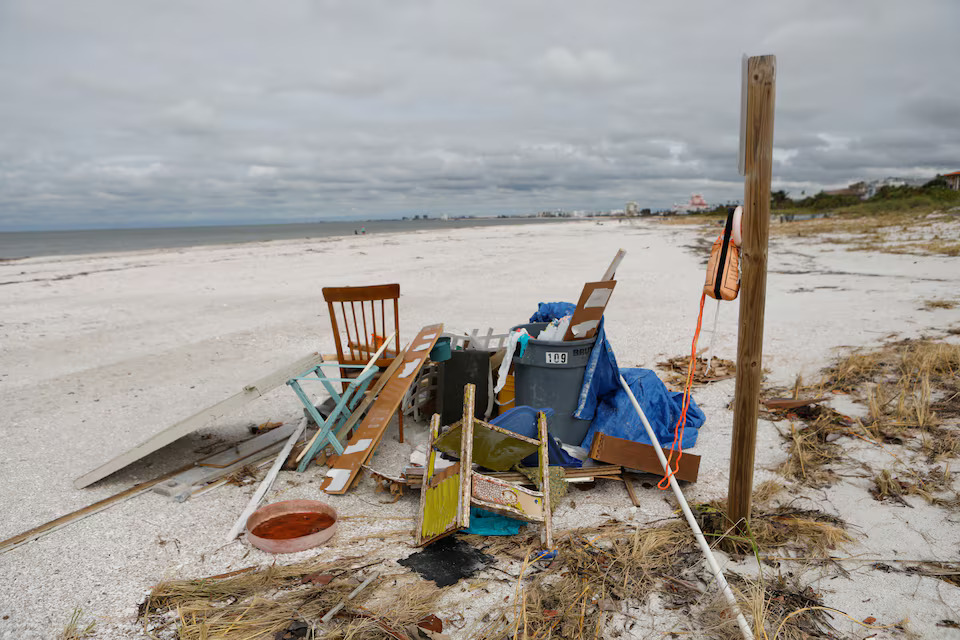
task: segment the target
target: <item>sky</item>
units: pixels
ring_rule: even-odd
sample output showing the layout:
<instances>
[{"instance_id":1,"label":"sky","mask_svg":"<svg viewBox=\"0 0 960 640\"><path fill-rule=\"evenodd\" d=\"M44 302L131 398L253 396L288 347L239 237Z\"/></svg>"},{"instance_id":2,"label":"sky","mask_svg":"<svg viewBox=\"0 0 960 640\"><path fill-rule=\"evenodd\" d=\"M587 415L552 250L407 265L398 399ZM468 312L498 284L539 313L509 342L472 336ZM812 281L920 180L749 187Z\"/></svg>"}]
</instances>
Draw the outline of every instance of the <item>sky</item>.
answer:
<instances>
[{"instance_id":1,"label":"sky","mask_svg":"<svg viewBox=\"0 0 960 640\"><path fill-rule=\"evenodd\" d=\"M684 2L493 0L270 0L0 0L0 230L265 223L394 217L414 214L483 215L562 210L621 210L628 200L655 209L686 201L696 191L712 203L742 199L743 183L737 171L741 55L775 54L777 61L773 186L796 197L859 180L891 176L924 177L960 169L960 4L954 0L809 2Z\"/></svg>"}]
</instances>

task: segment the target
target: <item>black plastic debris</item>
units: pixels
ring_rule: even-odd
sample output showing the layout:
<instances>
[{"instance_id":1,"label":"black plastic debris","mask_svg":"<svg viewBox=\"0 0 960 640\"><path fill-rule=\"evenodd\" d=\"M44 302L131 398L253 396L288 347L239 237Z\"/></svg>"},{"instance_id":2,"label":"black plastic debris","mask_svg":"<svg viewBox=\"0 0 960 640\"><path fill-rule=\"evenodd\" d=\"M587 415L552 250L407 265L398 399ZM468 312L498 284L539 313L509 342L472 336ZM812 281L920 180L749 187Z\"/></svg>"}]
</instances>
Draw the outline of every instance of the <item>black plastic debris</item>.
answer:
<instances>
[{"instance_id":1,"label":"black plastic debris","mask_svg":"<svg viewBox=\"0 0 960 640\"><path fill-rule=\"evenodd\" d=\"M399 561L401 565L408 567L425 579L434 581L438 587L445 587L455 584L461 579L470 577L489 564L493 562L493 558L453 535L437 541L421 551Z\"/></svg>"}]
</instances>

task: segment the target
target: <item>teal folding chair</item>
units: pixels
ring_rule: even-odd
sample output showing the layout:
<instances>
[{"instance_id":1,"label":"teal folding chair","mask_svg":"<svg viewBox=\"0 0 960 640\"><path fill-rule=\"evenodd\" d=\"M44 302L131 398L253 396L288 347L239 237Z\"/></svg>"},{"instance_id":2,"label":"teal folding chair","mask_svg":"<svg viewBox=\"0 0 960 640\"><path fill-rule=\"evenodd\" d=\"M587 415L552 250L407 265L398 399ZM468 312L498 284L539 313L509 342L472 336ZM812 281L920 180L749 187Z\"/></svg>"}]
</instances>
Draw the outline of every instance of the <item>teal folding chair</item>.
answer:
<instances>
[{"instance_id":1,"label":"teal folding chair","mask_svg":"<svg viewBox=\"0 0 960 640\"><path fill-rule=\"evenodd\" d=\"M298 472L303 472L320 451L328 444L340 455L344 450L336 435L336 430L352 413L378 370L376 366L354 365L347 365L336 362L318 364L300 376L288 380L286 384L292 388L318 427L318 432L312 441L306 454L301 460L297 468ZM321 382L336 404L328 416L324 419L299 383L307 381ZM354 378L329 377L323 372L323 367L334 367L339 370L355 368L361 370L358 376ZM338 392L332 382L343 382L343 392Z\"/></svg>"}]
</instances>

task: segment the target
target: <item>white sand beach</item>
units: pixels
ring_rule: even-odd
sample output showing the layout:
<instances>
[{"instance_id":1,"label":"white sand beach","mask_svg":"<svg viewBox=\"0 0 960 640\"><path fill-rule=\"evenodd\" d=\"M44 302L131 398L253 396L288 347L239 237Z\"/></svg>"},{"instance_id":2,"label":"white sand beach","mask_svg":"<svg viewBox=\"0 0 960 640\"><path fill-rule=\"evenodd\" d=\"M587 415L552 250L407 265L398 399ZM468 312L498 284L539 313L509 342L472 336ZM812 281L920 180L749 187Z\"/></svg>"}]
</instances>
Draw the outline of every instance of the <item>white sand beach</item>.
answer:
<instances>
[{"instance_id":1,"label":"white sand beach","mask_svg":"<svg viewBox=\"0 0 960 640\"><path fill-rule=\"evenodd\" d=\"M199 459L197 450L214 442L243 440L254 423L297 420L302 410L293 392L282 386L219 424L200 430L83 490L74 489L73 480L164 428L312 351L333 352L333 341L321 287L399 282L401 337L407 341L424 325L442 321L446 331L505 330L526 320L541 301L576 301L584 282L598 280L619 247L627 250L606 315L607 333L621 366L654 367L658 360L689 353L703 279L702 229L650 220L474 228L98 255L32 258L0 264L0 540ZM415 551L410 538L374 539L372 534L413 529L418 508L416 493L389 504L367 477L344 496L326 496L317 489L325 469L312 466L305 474L283 471L266 501L305 498L327 501L344 517L333 545L278 558L224 537L257 486L224 486L182 503L149 492L0 555L0 638L24 640L55 637L78 606L98 638L148 638L137 618L137 606L160 579L206 577L255 564L288 563L307 558L367 555L398 571L395 561ZM770 244L764 348L767 385L791 385L798 373L810 380L843 348L877 345L888 339L935 335L960 322L960 308L922 310L924 299L956 299L960 276L957 258L850 251L843 245L773 237ZM870 563L893 557L957 562L960 532L953 513L908 496L909 508L875 501L860 478L847 478L821 491L804 490L797 503L838 515L849 523L855 541L836 553L865 558L843 577L806 575L828 606L883 626L909 618L909 629L925 638L960 637L960 631L936 625L944 620L960 620L960 589L933 577L876 571ZM734 381L727 380L696 389L694 397L708 417L695 450L703 458L699 481L683 489L690 502L726 497ZM643 507L633 507L621 483L600 482L589 492L574 491L555 513L556 531L614 518L640 525L671 516L676 506L671 494L638 485ZM662 638L672 631L701 638L689 623L654 597L632 609L623 637ZM461 612L467 624L450 637L469 637L472 623L513 593L512 584L501 584L485 595L452 588L438 617ZM403 445L391 426L371 464L379 470L398 475L414 446L425 441L425 425L408 421ZM776 424L759 421L755 482L778 477L772 469L787 456ZM715 354L736 359L737 301L721 306ZM904 631L865 629L838 615L832 623L844 637L902 638ZM866 461L885 454L863 441L846 449ZM709 344L714 307L708 302L700 346ZM867 410L838 398L835 408L852 416ZM747 572L754 560L726 565Z\"/></svg>"}]
</instances>

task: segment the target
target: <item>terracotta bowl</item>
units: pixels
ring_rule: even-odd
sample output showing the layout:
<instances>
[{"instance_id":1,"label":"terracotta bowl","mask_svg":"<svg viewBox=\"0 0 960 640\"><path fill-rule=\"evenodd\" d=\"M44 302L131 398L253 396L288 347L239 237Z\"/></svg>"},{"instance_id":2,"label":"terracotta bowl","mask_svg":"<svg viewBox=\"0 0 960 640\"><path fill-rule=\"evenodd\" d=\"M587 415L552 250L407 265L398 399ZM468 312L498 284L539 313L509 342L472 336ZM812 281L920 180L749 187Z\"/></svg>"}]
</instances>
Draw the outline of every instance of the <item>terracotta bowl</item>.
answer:
<instances>
[{"instance_id":1,"label":"terracotta bowl","mask_svg":"<svg viewBox=\"0 0 960 640\"><path fill-rule=\"evenodd\" d=\"M246 524L247 532L246 537L248 542L259 549L271 553L293 553L319 546L329 541L336 534L337 524L337 513L332 507L325 503L311 500L290 500L270 504L263 507L254 512L248 519ZM283 539L272 539L255 536L252 532L259 524L285 514L313 512L326 514L334 520L333 524L327 528L311 534L295 538Z\"/></svg>"}]
</instances>

